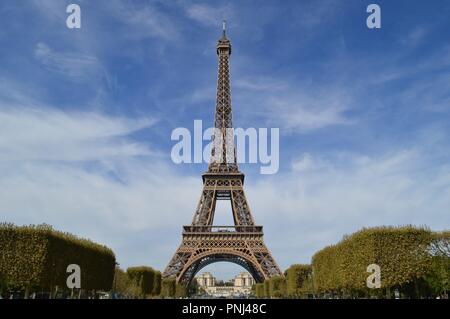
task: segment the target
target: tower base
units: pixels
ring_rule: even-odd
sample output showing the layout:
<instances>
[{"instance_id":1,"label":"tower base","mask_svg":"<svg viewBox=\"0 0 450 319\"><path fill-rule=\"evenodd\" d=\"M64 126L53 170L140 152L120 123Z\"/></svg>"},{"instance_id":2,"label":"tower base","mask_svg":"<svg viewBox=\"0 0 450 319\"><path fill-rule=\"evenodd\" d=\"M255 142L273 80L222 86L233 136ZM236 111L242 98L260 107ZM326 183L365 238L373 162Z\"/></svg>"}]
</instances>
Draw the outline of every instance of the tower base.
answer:
<instances>
[{"instance_id":1,"label":"tower base","mask_svg":"<svg viewBox=\"0 0 450 319\"><path fill-rule=\"evenodd\" d=\"M263 235L262 226L184 226L182 242L168 265L163 273L163 278L175 277L177 282L188 285L199 271L204 267L212 263L223 261L231 262L240 265L248 271L252 275L256 282L263 282L264 280L276 275L282 275L280 270L263 241Z\"/></svg>"}]
</instances>

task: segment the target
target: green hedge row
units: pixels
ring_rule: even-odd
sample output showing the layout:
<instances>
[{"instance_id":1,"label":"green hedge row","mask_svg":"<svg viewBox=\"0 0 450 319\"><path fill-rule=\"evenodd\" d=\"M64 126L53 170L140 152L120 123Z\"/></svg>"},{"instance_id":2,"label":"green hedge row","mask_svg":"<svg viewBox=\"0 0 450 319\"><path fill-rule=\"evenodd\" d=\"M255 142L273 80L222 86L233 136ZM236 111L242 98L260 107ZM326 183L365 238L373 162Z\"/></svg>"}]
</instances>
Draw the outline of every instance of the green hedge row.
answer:
<instances>
[{"instance_id":1,"label":"green hedge row","mask_svg":"<svg viewBox=\"0 0 450 319\"><path fill-rule=\"evenodd\" d=\"M0 276L9 288L22 289L28 290L37 288L52 292L54 286L66 287L66 280L69 275L66 271L69 264L78 264L81 269L81 288L88 290L111 290L115 266L115 256L111 249L88 240L79 238L73 235L53 230L51 226L45 225L21 227L1 222L0 227Z\"/></svg>"},{"instance_id":2,"label":"green hedge row","mask_svg":"<svg viewBox=\"0 0 450 319\"><path fill-rule=\"evenodd\" d=\"M161 297L164 298L171 298L175 297L176 291L176 286L177 286L175 278L163 278L161 284Z\"/></svg>"},{"instance_id":3,"label":"green hedge row","mask_svg":"<svg viewBox=\"0 0 450 319\"><path fill-rule=\"evenodd\" d=\"M134 294L138 297L144 298L149 295L159 295L161 275L159 271L155 271L152 267L141 266L139 267L131 267L127 269L127 276L130 281L130 285L136 288Z\"/></svg>"},{"instance_id":4,"label":"green hedge row","mask_svg":"<svg viewBox=\"0 0 450 319\"><path fill-rule=\"evenodd\" d=\"M176 283L176 279L172 277L168 278L163 278L161 282L161 291L160 296L163 298L185 298L191 295L198 295L202 293L202 289L198 285L194 279L188 287L185 285Z\"/></svg>"},{"instance_id":5,"label":"green hedge row","mask_svg":"<svg viewBox=\"0 0 450 319\"><path fill-rule=\"evenodd\" d=\"M293 265L286 270L284 279L277 276L255 286L255 295L259 298L267 297L276 298L286 297L291 298L332 297L348 298L361 297L393 297L393 291L398 291L401 297L427 297L446 296L450 291L450 232L433 232L426 228L407 226L405 227L380 227L365 229L343 238L339 243L326 247L315 254L312 258L312 265ZM380 265L381 281L381 287L377 289L368 289L367 284L367 277L372 274L367 271L367 267L372 264Z\"/></svg>"},{"instance_id":6,"label":"green hedge row","mask_svg":"<svg viewBox=\"0 0 450 319\"><path fill-rule=\"evenodd\" d=\"M130 267L125 271L117 267L115 277L113 291L118 298L140 298L159 297L161 290L161 273L153 268L144 266L138 267Z\"/></svg>"},{"instance_id":7,"label":"green hedge row","mask_svg":"<svg viewBox=\"0 0 450 319\"><path fill-rule=\"evenodd\" d=\"M340 243L325 248L314 255L312 259L312 264L314 275L314 284L317 292L335 292L344 291L351 292L355 290L366 290L366 280L368 276L367 267L371 264L376 264L380 266L382 279L381 284L382 288L401 286L424 276L431 271L431 255L428 250L433 240L433 233L427 229L408 226L406 227L380 227L368 229L364 229L346 237Z\"/></svg>"},{"instance_id":8,"label":"green hedge row","mask_svg":"<svg viewBox=\"0 0 450 319\"><path fill-rule=\"evenodd\" d=\"M261 283L256 283L252 288L253 292L257 298L270 298L268 297L277 298L282 298L286 296L286 281L284 277L280 276L275 276Z\"/></svg>"},{"instance_id":9,"label":"green hedge row","mask_svg":"<svg viewBox=\"0 0 450 319\"><path fill-rule=\"evenodd\" d=\"M256 284L255 285L255 292L254 292L256 297L259 298L263 298L265 297L264 288L264 284L262 283L258 283Z\"/></svg>"},{"instance_id":10,"label":"green hedge row","mask_svg":"<svg viewBox=\"0 0 450 319\"><path fill-rule=\"evenodd\" d=\"M314 292L312 272L312 265L296 264L288 268L285 273L286 281L286 296L293 297L297 298L310 295Z\"/></svg>"}]
</instances>

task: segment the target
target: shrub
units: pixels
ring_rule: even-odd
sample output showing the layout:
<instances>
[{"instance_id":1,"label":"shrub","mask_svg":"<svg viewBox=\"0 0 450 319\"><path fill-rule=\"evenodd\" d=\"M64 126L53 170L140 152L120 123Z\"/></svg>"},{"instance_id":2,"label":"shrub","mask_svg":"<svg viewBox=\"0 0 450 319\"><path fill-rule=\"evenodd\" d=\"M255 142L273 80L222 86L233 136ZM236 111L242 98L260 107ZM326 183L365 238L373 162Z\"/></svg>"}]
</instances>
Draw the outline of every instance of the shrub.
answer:
<instances>
[{"instance_id":1,"label":"shrub","mask_svg":"<svg viewBox=\"0 0 450 319\"><path fill-rule=\"evenodd\" d=\"M10 287L28 291L34 288L46 291L52 291L54 286L66 287L66 281L69 274L66 272L68 264L76 264L80 266L81 272L81 288L88 290L111 290L115 266L115 254L105 246L97 244L89 240L79 238L73 235L53 230L51 226L46 225L18 227L12 224L2 223L0 227L0 248L2 252L0 260L0 272Z\"/></svg>"},{"instance_id":2,"label":"shrub","mask_svg":"<svg viewBox=\"0 0 450 319\"><path fill-rule=\"evenodd\" d=\"M171 298L175 297L176 289L176 282L175 278L163 278L161 282L161 294L160 292L161 297L166 298Z\"/></svg>"},{"instance_id":3,"label":"shrub","mask_svg":"<svg viewBox=\"0 0 450 319\"><path fill-rule=\"evenodd\" d=\"M288 296L292 297L296 297L305 296L313 292L312 277L312 267L313 266L309 265L296 264L289 267L286 272L286 292Z\"/></svg>"},{"instance_id":4,"label":"shrub","mask_svg":"<svg viewBox=\"0 0 450 319\"><path fill-rule=\"evenodd\" d=\"M127 269L127 273L128 277L134 286L138 288L138 295L143 298L153 293L154 285L155 271L151 267L141 266L139 267L131 267Z\"/></svg>"},{"instance_id":5,"label":"shrub","mask_svg":"<svg viewBox=\"0 0 450 319\"><path fill-rule=\"evenodd\" d=\"M405 227L379 227L361 230L349 236L345 236L343 240L336 245L329 246L316 253L312 259L315 286L319 292L344 293L354 294L360 291L367 291L366 282L368 276L367 265L376 264L381 267L381 287L389 289L407 284L418 278L424 277L431 269L431 258L428 249L433 237L430 230L423 228L415 228L411 226Z\"/></svg>"},{"instance_id":6,"label":"shrub","mask_svg":"<svg viewBox=\"0 0 450 319\"><path fill-rule=\"evenodd\" d=\"M256 284L255 285L255 294L257 298L264 298L264 284L262 283L258 283Z\"/></svg>"},{"instance_id":7,"label":"shrub","mask_svg":"<svg viewBox=\"0 0 450 319\"><path fill-rule=\"evenodd\" d=\"M280 276L274 276L268 280L269 285L270 297L277 298L283 298L286 294L286 282L284 278Z\"/></svg>"}]
</instances>

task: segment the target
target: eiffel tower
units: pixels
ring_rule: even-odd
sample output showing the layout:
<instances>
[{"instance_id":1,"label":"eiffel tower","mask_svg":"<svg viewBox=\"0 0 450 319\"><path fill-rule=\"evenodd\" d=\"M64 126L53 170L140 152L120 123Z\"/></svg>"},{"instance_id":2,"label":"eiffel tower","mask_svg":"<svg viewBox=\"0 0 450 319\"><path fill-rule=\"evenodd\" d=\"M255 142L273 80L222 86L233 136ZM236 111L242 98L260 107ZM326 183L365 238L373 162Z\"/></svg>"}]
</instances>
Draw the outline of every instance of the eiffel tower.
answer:
<instances>
[{"instance_id":1,"label":"eiffel tower","mask_svg":"<svg viewBox=\"0 0 450 319\"><path fill-rule=\"evenodd\" d=\"M244 175L239 169L237 164L232 121L229 66L229 60L231 53L231 44L226 34L224 21L222 36L217 43L218 68L217 97L215 115L215 127L213 137L213 143L208 171L203 174L203 191L192 221L191 225L183 226L182 242L163 273L164 278L175 277L178 283L188 285L198 271L209 264L221 261L231 262L240 265L250 272L256 282L261 282L273 276L282 274L270 252L263 242L263 227L255 225L244 191ZM214 213L217 200L230 200L234 222L234 226L213 226Z\"/></svg>"}]
</instances>

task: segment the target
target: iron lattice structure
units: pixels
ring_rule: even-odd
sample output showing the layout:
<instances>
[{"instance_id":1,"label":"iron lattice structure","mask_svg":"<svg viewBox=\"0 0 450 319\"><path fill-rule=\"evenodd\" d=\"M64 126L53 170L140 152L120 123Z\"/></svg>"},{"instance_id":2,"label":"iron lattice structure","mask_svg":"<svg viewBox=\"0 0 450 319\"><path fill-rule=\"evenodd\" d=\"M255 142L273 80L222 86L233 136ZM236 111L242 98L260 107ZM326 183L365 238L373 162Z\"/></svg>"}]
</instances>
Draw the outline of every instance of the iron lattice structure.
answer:
<instances>
[{"instance_id":1,"label":"iron lattice structure","mask_svg":"<svg viewBox=\"0 0 450 319\"><path fill-rule=\"evenodd\" d=\"M215 128L211 158L207 172L203 174L203 190L196 210L191 225L183 227L182 242L163 273L163 278L175 277L178 283L189 284L199 270L212 263L220 261L228 261L240 265L250 272L257 282L261 282L273 276L282 274L279 268L263 240L263 227L255 225L244 191L244 175L239 169L236 158L232 120L229 62L231 51L231 44L225 33L225 27L222 36L217 45L218 67L217 97L214 124ZM213 226L216 200L230 200L234 222L234 226Z\"/></svg>"}]
</instances>

